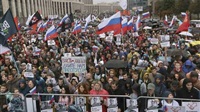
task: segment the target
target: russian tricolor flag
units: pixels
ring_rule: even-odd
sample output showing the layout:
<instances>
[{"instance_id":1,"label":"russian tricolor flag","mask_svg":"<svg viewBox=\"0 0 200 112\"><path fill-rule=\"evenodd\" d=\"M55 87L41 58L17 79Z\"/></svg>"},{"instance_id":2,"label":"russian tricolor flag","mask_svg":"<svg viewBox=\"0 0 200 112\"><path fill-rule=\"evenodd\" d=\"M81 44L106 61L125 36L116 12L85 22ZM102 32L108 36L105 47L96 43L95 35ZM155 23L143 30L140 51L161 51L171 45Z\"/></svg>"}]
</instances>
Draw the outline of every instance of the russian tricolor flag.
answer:
<instances>
[{"instance_id":1,"label":"russian tricolor flag","mask_svg":"<svg viewBox=\"0 0 200 112\"><path fill-rule=\"evenodd\" d=\"M72 33L75 34L77 34L81 32L81 23L77 23L74 28Z\"/></svg>"},{"instance_id":2,"label":"russian tricolor flag","mask_svg":"<svg viewBox=\"0 0 200 112\"><path fill-rule=\"evenodd\" d=\"M53 94L52 97L49 102L49 104L51 104L55 101L54 96Z\"/></svg>"},{"instance_id":3,"label":"russian tricolor flag","mask_svg":"<svg viewBox=\"0 0 200 112\"><path fill-rule=\"evenodd\" d=\"M61 20L59 24L60 27L67 19L68 18L69 18L68 14L66 14Z\"/></svg>"},{"instance_id":4,"label":"russian tricolor flag","mask_svg":"<svg viewBox=\"0 0 200 112\"><path fill-rule=\"evenodd\" d=\"M129 20L127 24L128 26L127 30L132 30L133 26L133 18L132 16L131 20Z\"/></svg>"},{"instance_id":5,"label":"russian tricolor flag","mask_svg":"<svg viewBox=\"0 0 200 112\"><path fill-rule=\"evenodd\" d=\"M5 54L11 51L10 50L8 47L4 47L4 46L0 44L0 54Z\"/></svg>"},{"instance_id":6,"label":"russian tricolor flag","mask_svg":"<svg viewBox=\"0 0 200 112\"><path fill-rule=\"evenodd\" d=\"M141 26L140 17L140 15L138 15L137 20L134 25L134 29L133 27L134 32L137 32L138 31L140 26Z\"/></svg>"},{"instance_id":7,"label":"russian tricolor flag","mask_svg":"<svg viewBox=\"0 0 200 112\"><path fill-rule=\"evenodd\" d=\"M33 94L37 92L36 90L36 86L29 91L32 95Z\"/></svg>"},{"instance_id":8,"label":"russian tricolor flag","mask_svg":"<svg viewBox=\"0 0 200 112\"><path fill-rule=\"evenodd\" d=\"M57 37L58 37L57 29L56 29L54 25L52 25L47 31L45 35L44 41L45 41L56 38Z\"/></svg>"},{"instance_id":9,"label":"russian tricolor flag","mask_svg":"<svg viewBox=\"0 0 200 112\"><path fill-rule=\"evenodd\" d=\"M175 22L176 16L173 16L173 17L170 23L169 27L172 27Z\"/></svg>"},{"instance_id":10,"label":"russian tricolor flag","mask_svg":"<svg viewBox=\"0 0 200 112\"><path fill-rule=\"evenodd\" d=\"M168 19L167 15L165 15L165 19L164 22L165 26L168 26Z\"/></svg>"},{"instance_id":11,"label":"russian tricolor flag","mask_svg":"<svg viewBox=\"0 0 200 112\"><path fill-rule=\"evenodd\" d=\"M186 14L185 12L181 12L182 17L185 18Z\"/></svg>"},{"instance_id":12,"label":"russian tricolor flag","mask_svg":"<svg viewBox=\"0 0 200 112\"><path fill-rule=\"evenodd\" d=\"M116 30L115 29L114 35L119 34L121 33L122 35L126 33L127 32L128 24L127 26L128 19L126 18L124 18L121 23L122 27Z\"/></svg>"},{"instance_id":13,"label":"russian tricolor flag","mask_svg":"<svg viewBox=\"0 0 200 112\"><path fill-rule=\"evenodd\" d=\"M116 29L121 28L121 14L119 10L117 13L113 15L109 18L103 21L98 25L98 29L96 33L99 34L103 34L101 33L112 31Z\"/></svg>"},{"instance_id":14,"label":"russian tricolor flag","mask_svg":"<svg viewBox=\"0 0 200 112\"><path fill-rule=\"evenodd\" d=\"M44 32L46 30L48 22L49 22L49 20L45 22L46 23L41 24L37 30L37 32Z\"/></svg>"},{"instance_id":15,"label":"russian tricolor flag","mask_svg":"<svg viewBox=\"0 0 200 112\"><path fill-rule=\"evenodd\" d=\"M142 17L145 18L149 18L150 17L150 13L148 12L146 12L142 14Z\"/></svg>"}]
</instances>

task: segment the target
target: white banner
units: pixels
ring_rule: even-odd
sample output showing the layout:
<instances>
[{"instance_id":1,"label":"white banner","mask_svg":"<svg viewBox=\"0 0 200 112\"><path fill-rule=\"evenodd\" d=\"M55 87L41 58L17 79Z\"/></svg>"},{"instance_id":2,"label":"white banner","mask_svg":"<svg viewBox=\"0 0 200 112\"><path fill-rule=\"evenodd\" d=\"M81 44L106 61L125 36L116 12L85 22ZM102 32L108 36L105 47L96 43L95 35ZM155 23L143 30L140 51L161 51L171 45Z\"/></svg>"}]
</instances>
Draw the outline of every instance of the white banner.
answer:
<instances>
[{"instance_id":1,"label":"white banner","mask_svg":"<svg viewBox=\"0 0 200 112\"><path fill-rule=\"evenodd\" d=\"M185 112L185 107L181 106L168 106L166 107L167 109L166 108L167 112Z\"/></svg>"},{"instance_id":2,"label":"white banner","mask_svg":"<svg viewBox=\"0 0 200 112\"><path fill-rule=\"evenodd\" d=\"M185 107L185 111L188 112L199 112L200 108L200 102L182 102L182 107L183 105Z\"/></svg>"},{"instance_id":3,"label":"white banner","mask_svg":"<svg viewBox=\"0 0 200 112\"><path fill-rule=\"evenodd\" d=\"M170 36L168 35L160 35L161 42L165 42L170 40Z\"/></svg>"},{"instance_id":4,"label":"white banner","mask_svg":"<svg viewBox=\"0 0 200 112\"><path fill-rule=\"evenodd\" d=\"M62 69L64 73L85 73L86 71L86 57L62 57Z\"/></svg>"},{"instance_id":5,"label":"white banner","mask_svg":"<svg viewBox=\"0 0 200 112\"><path fill-rule=\"evenodd\" d=\"M151 40L150 38L150 43L153 44L158 44L158 39L156 38L152 38Z\"/></svg>"},{"instance_id":6,"label":"white banner","mask_svg":"<svg viewBox=\"0 0 200 112\"><path fill-rule=\"evenodd\" d=\"M102 106L94 106L96 107L91 107L91 112L104 112L102 110Z\"/></svg>"},{"instance_id":7,"label":"white banner","mask_svg":"<svg viewBox=\"0 0 200 112\"><path fill-rule=\"evenodd\" d=\"M170 42L168 41L166 42L159 43L161 44L161 47L170 47Z\"/></svg>"}]
</instances>

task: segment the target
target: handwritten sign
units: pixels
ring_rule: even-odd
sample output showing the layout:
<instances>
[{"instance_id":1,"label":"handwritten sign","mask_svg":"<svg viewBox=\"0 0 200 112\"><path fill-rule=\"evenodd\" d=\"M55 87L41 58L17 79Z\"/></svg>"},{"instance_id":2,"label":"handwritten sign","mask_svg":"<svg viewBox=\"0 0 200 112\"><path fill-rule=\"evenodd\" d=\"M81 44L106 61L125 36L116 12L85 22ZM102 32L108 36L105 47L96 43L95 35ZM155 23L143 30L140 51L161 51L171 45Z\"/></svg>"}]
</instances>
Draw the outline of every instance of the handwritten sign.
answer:
<instances>
[{"instance_id":1,"label":"handwritten sign","mask_svg":"<svg viewBox=\"0 0 200 112\"><path fill-rule=\"evenodd\" d=\"M200 103L200 102L182 102L182 106L186 107L185 108L185 111L188 112L199 112L200 107L199 109Z\"/></svg>"},{"instance_id":2,"label":"handwritten sign","mask_svg":"<svg viewBox=\"0 0 200 112\"><path fill-rule=\"evenodd\" d=\"M185 107L181 106L168 106L166 107L167 109L166 108L167 112L185 112Z\"/></svg>"},{"instance_id":3,"label":"handwritten sign","mask_svg":"<svg viewBox=\"0 0 200 112\"><path fill-rule=\"evenodd\" d=\"M158 39L156 38L152 38L151 40L150 38L150 43L153 44L158 44Z\"/></svg>"},{"instance_id":4,"label":"handwritten sign","mask_svg":"<svg viewBox=\"0 0 200 112\"><path fill-rule=\"evenodd\" d=\"M86 71L86 57L62 57L62 69L64 73L85 73Z\"/></svg>"},{"instance_id":5,"label":"handwritten sign","mask_svg":"<svg viewBox=\"0 0 200 112\"><path fill-rule=\"evenodd\" d=\"M170 42L168 41L166 42L159 43L161 44L161 47L170 47Z\"/></svg>"},{"instance_id":6,"label":"handwritten sign","mask_svg":"<svg viewBox=\"0 0 200 112\"><path fill-rule=\"evenodd\" d=\"M170 36L168 35L160 35L161 42L165 42L170 40Z\"/></svg>"}]
</instances>

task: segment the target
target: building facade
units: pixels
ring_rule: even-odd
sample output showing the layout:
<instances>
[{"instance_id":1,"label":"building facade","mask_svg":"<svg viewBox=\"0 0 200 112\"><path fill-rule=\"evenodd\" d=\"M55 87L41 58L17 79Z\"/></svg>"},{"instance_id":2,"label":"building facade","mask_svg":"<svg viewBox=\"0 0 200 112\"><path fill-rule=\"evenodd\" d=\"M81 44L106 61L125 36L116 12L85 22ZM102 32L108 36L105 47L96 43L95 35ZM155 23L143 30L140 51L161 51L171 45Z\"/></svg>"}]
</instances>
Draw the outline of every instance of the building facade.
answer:
<instances>
[{"instance_id":1,"label":"building facade","mask_svg":"<svg viewBox=\"0 0 200 112\"><path fill-rule=\"evenodd\" d=\"M103 12L106 10L111 11L115 11L117 7L118 9L121 7L112 5L113 6L107 5L93 5L93 0L0 0L0 16L2 16L10 7L12 11L14 17L17 16L20 18L21 17L28 17L28 16L33 14L37 11L39 11L43 17L47 17L49 15L55 15L62 16L66 14L78 12L89 14L94 13L92 12L99 13Z\"/></svg>"},{"instance_id":2,"label":"building facade","mask_svg":"<svg viewBox=\"0 0 200 112\"><path fill-rule=\"evenodd\" d=\"M135 8L136 7L143 7L145 9L148 5L148 0L127 0L128 4L128 10L131 10Z\"/></svg>"}]
</instances>

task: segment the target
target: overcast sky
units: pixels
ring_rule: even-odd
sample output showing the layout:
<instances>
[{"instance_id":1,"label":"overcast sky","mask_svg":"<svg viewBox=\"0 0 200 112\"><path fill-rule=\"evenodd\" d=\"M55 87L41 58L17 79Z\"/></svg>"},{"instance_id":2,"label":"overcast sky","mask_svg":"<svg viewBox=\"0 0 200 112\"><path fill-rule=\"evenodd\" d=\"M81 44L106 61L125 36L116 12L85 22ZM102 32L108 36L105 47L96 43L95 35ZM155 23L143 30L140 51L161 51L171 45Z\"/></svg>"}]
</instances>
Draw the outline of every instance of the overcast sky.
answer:
<instances>
[{"instance_id":1,"label":"overcast sky","mask_svg":"<svg viewBox=\"0 0 200 112\"><path fill-rule=\"evenodd\" d=\"M109 3L117 1L118 0L93 0L94 4L98 3L105 2Z\"/></svg>"}]
</instances>

